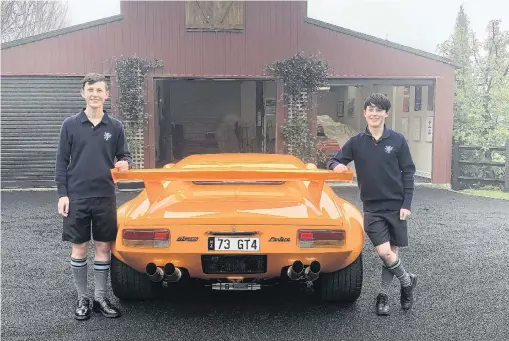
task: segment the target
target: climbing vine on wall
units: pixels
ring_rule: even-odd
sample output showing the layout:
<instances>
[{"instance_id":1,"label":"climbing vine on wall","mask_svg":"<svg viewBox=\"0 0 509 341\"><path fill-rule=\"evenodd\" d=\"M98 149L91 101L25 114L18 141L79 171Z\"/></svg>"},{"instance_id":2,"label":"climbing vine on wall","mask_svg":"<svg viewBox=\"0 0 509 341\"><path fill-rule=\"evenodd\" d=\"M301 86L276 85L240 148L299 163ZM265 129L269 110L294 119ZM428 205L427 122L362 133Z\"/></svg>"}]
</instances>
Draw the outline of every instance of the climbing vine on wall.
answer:
<instances>
[{"instance_id":1,"label":"climbing vine on wall","mask_svg":"<svg viewBox=\"0 0 509 341\"><path fill-rule=\"evenodd\" d=\"M305 162L317 162L317 152L316 137L311 132L309 128L308 114L310 109L310 95L318 91L319 88L326 85L329 71L326 61L321 60L313 56L306 57L303 53L299 53L290 58L278 61L268 65L266 69L266 73L278 79L283 84L283 98L287 111L287 117L282 128L282 135L284 136L286 152L300 158Z\"/></svg>"},{"instance_id":2,"label":"climbing vine on wall","mask_svg":"<svg viewBox=\"0 0 509 341\"><path fill-rule=\"evenodd\" d=\"M120 57L115 60L115 69L117 82L119 90L117 105L122 120L123 120L130 149L135 150L142 150L143 146L143 139L138 138L139 133L143 131L147 121L148 115L145 111L146 100L145 85L146 76L150 70L163 66L162 61L156 60L150 60L143 58L133 56L131 57Z\"/></svg>"}]
</instances>

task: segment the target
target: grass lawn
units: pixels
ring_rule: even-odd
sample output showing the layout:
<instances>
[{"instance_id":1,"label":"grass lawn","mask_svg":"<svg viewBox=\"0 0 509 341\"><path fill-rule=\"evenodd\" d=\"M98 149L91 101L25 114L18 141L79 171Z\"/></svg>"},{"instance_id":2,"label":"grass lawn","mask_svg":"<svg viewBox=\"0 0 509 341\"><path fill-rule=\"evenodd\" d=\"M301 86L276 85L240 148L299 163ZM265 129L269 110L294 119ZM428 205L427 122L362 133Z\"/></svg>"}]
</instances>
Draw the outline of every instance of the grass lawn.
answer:
<instances>
[{"instance_id":1,"label":"grass lawn","mask_svg":"<svg viewBox=\"0 0 509 341\"><path fill-rule=\"evenodd\" d=\"M480 196L498 199L502 199L509 200L509 192L503 192L499 190L495 190L481 189L477 190L471 189L465 189L467 190L462 190L458 192L461 193Z\"/></svg>"}]
</instances>

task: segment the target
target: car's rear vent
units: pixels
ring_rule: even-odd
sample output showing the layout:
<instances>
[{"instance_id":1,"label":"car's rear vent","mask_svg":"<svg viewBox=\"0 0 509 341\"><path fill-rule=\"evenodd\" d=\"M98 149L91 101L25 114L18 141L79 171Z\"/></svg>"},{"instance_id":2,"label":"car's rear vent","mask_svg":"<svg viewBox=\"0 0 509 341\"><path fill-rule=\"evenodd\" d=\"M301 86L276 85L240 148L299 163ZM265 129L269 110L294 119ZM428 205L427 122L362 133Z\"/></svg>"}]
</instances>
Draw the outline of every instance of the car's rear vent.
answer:
<instances>
[{"instance_id":1,"label":"car's rear vent","mask_svg":"<svg viewBox=\"0 0 509 341\"><path fill-rule=\"evenodd\" d=\"M205 274L248 274L265 273L267 270L267 255L201 255L202 265L202 269Z\"/></svg>"},{"instance_id":2,"label":"car's rear vent","mask_svg":"<svg viewBox=\"0 0 509 341\"><path fill-rule=\"evenodd\" d=\"M214 236L253 236L257 234L259 233L255 231L234 231L236 232L228 231L211 231L207 233Z\"/></svg>"},{"instance_id":3,"label":"car's rear vent","mask_svg":"<svg viewBox=\"0 0 509 341\"><path fill-rule=\"evenodd\" d=\"M193 184L200 185L281 185L285 183L285 181L193 181Z\"/></svg>"}]
</instances>

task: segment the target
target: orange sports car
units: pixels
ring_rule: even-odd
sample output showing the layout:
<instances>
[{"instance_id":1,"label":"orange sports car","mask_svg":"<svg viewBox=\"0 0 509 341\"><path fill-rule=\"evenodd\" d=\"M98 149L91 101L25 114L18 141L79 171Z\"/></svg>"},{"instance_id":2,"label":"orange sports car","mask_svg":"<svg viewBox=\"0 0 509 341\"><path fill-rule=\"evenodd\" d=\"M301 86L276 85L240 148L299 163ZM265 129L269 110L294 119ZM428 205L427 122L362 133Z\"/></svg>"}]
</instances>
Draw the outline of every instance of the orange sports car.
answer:
<instances>
[{"instance_id":1,"label":"orange sports car","mask_svg":"<svg viewBox=\"0 0 509 341\"><path fill-rule=\"evenodd\" d=\"M111 280L113 292L120 300L157 298L167 287L195 279L214 290L258 290L266 286L288 282L300 282L314 288L314 293L323 301L354 302L361 293L363 275L362 254L364 242L363 217L356 207L335 194L325 180L352 181L353 171L341 173L318 169L314 164L306 164L294 156L271 154L215 154L189 156L175 164L169 164L159 169L145 169L124 171L112 170L113 181L139 180L144 182L145 188L141 193L118 208L118 236L112 248Z\"/></svg>"}]
</instances>

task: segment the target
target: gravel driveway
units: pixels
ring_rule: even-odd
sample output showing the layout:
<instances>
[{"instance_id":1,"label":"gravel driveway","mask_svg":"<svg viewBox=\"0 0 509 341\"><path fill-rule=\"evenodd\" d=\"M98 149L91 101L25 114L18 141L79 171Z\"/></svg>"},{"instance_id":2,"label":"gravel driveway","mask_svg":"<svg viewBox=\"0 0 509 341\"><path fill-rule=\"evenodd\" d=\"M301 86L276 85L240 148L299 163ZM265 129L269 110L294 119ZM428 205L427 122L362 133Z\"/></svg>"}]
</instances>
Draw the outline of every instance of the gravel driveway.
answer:
<instances>
[{"instance_id":1,"label":"gravel driveway","mask_svg":"<svg viewBox=\"0 0 509 341\"><path fill-rule=\"evenodd\" d=\"M355 305L348 307L317 304L302 292L209 293L202 291L170 300L145 303L120 303L124 316L113 321L96 315L90 321L80 322L73 320L75 293L69 266L70 246L61 242L61 221L56 212L56 197L54 192L2 192L2 234L1 239L2 273L2 340L259 340L494 340L509 340L509 201L461 195L449 191L424 187L416 189L410 228L410 247L402 252L405 268L418 274L417 301L413 310L405 313L399 309L397 284L394 280L390 317L379 317L374 314L374 303L380 272L378 259L369 243L365 247L365 280L361 297ZM352 187L336 188L345 198L359 205L357 189ZM132 198L136 193L119 193L119 203ZM89 282L92 287L93 274L90 269Z\"/></svg>"}]
</instances>

